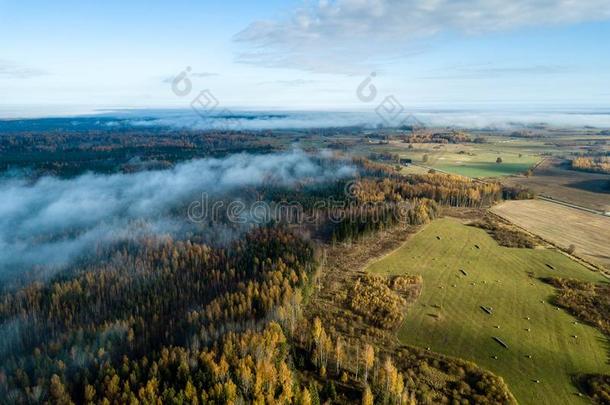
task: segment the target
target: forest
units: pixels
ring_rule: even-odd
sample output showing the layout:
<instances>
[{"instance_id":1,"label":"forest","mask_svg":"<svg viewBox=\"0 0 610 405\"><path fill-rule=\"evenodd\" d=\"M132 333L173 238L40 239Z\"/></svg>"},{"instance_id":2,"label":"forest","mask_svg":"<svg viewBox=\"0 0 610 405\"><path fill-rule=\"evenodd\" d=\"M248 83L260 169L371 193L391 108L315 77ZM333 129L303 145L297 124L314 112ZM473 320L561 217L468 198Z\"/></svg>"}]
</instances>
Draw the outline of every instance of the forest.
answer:
<instances>
[{"instance_id":1,"label":"forest","mask_svg":"<svg viewBox=\"0 0 610 405\"><path fill-rule=\"evenodd\" d=\"M577 157L571 160L571 167L576 170L580 170L585 171L599 173L610 174L610 157L604 156L595 156L591 157L585 156Z\"/></svg>"},{"instance_id":2,"label":"forest","mask_svg":"<svg viewBox=\"0 0 610 405\"><path fill-rule=\"evenodd\" d=\"M319 404L329 400L339 403L415 403L423 401L475 401L479 403L513 403L513 399L501 379L470 364L411 347L390 351L370 336L397 328L404 310L418 296L422 281L416 277L392 278L362 277L353 285L349 309L369 325L368 339L356 339L310 311L321 266L328 266L327 253L334 249L343 249L371 235L386 231L413 229L441 215L443 207L482 208L515 193L494 182L483 182L446 174L402 175L393 168L361 158L313 155L303 165L289 170L311 170L310 165L345 171L351 175L317 182L305 177L286 185L267 175L238 194L222 195L249 203L296 204L315 222L295 222L280 216L241 228L229 243L212 242L205 227L195 228L179 237L143 234L129 239L98 245L60 271L38 279L43 269L35 267L22 283L4 287L0 296L0 398L2 403L114 404L135 403L275 403ZM174 135L171 140L160 137L149 143L198 142L230 149L240 138L216 144L213 138ZM41 150L36 137L19 137L19 148L35 154ZM135 135L103 151L117 150L147 141ZM96 157L72 168L96 170ZM180 218L182 204L172 207L172 219ZM16 147L8 137L3 140L3 148ZM73 142L67 134L64 145Z\"/></svg>"},{"instance_id":3,"label":"forest","mask_svg":"<svg viewBox=\"0 0 610 405\"><path fill-rule=\"evenodd\" d=\"M19 169L33 171L34 175L53 175L65 177L75 176L91 170L100 173L128 172L166 168L180 161L208 156L219 156L246 151L257 153L271 152L277 149L273 144L273 138L235 131L203 131L150 128L140 130L131 127L118 130L111 127L105 131L98 126L85 130L39 130L35 127L25 130L15 129L0 136L0 171Z\"/></svg>"},{"instance_id":4,"label":"forest","mask_svg":"<svg viewBox=\"0 0 610 405\"><path fill-rule=\"evenodd\" d=\"M462 131L436 132L432 132L424 130L416 131L411 135L403 139L404 142L411 143L431 143L446 144L450 143L452 144L467 143L474 142L470 135ZM479 142L478 137L476 142Z\"/></svg>"}]
</instances>

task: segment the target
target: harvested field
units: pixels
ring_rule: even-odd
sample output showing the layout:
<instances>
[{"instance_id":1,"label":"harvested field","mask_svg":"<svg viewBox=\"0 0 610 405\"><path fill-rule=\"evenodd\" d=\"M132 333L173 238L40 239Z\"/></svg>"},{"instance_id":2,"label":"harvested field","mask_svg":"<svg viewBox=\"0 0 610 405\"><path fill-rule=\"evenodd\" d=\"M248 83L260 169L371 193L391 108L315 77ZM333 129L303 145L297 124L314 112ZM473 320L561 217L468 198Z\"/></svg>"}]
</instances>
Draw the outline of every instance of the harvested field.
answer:
<instances>
[{"instance_id":1,"label":"harvested field","mask_svg":"<svg viewBox=\"0 0 610 405\"><path fill-rule=\"evenodd\" d=\"M526 187L540 194L573 204L600 211L610 212L610 175L583 172L567 169L565 162L558 159L548 159L536 168L531 177L519 176L506 178L502 181L505 185Z\"/></svg>"},{"instance_id":2,"label":"harvested field","mask_svg":"<svg viewBox=\"0 0 610 405\"><path fill-rule=\"evenodd\" d=\"M593 263L598 264L610 270L610 217L603 216L541 200L521 200L519 201L507 201L492 208L492 212L522 228L523 228L560 247L566 249L572 244L576 247L574 255Z\"/></svg>"}]
</instances>

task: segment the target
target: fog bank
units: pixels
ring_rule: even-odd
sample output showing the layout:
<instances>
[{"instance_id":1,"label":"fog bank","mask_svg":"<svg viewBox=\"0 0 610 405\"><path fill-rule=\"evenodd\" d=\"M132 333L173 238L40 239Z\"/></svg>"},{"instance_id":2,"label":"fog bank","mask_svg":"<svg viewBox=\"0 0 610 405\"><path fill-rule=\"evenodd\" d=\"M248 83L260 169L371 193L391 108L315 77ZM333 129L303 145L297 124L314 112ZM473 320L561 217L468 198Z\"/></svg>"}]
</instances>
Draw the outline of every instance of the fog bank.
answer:
<instances>
[{"instance_id":1,"label":"fog bank","mask_svg":"<svg viewBox=\"0 0 610 405\"><path fill-rule=\"evenodd\" d=\"M288 186L301 181L323 182L354 175L355 169L346 162L332 159L326 154L311 156L299 150L289 152L262 155L238 154L221 159L209 158L180 163L171 169L112 175L87 174L71 179L44 177L32 183L24 177L0 177L0 251L0 277L35 265L62 266L97 243L113 241L144 234L172 234L189 225L186 213L171 212L206 194L213 197L266 183Z\"/></svg>"}]
</instances>

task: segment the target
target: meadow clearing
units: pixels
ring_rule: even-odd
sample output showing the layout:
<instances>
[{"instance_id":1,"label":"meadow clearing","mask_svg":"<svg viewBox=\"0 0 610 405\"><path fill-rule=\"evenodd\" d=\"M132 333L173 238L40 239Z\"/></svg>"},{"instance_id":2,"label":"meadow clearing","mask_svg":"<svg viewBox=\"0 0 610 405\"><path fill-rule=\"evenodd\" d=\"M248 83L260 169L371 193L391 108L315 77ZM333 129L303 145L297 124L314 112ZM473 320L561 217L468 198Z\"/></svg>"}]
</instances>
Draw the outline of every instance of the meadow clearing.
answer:
<instances>
[{"instance_id":1,"label":"meadow clearing","mask_svg":"<svg viewBox=\"0 0 610 405\"><path fill-rule=\"evenodd\" d=\"M424 280L422 294L416 303L408 310L403 324L397 334L402 342L473 361L503 378L519 402L525 404L587 403L586 399L577 395L577 389L572 382L573 376L580 373L609 372L608 357L608 339L595 328L577 322L575 318L551 304L554 289L537 278L542 277L569 277L592 282L604 282L603 276L591 271L558 252L547 249L518 249L501 247L483 230L465 225L453 219L440 219L431 223L399 249L369 266L368 271L380 274L421 274ZM504 347L493 338L498 338L509 347Z\"/></svg>"}]
</instances>

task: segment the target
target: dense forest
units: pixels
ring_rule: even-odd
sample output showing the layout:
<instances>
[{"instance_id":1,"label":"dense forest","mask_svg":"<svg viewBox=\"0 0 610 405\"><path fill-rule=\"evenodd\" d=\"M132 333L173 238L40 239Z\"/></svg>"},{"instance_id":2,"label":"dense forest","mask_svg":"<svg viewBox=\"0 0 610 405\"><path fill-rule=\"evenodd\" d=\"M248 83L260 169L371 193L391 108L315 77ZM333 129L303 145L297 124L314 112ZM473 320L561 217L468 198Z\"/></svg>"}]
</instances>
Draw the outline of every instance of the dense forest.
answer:
<instances>
[{"instance_id":1,"label":"dense forest","mask_svg":"<svg viewBox=\"0 0 610 405\"><path fill-rule=\"evenodd\" d=\"M221 402L239 396L246 399L275 398L277 383L292 385L289 369L277 356L285 340L282 329L270 319L284 322L288 331L297 315L303 287L315 266L314 249L309 243L282 229L262 228L254 231L227 249L214 249L204 245L166 240L156 241L146 240L134 245L116 247L107 257L99 257L96 263L74 271L75 277L60 277L47 284L36 283L2 297L0 307L3 328L2 369L0 376L0 393L14 403L25 403L45 399L62 403L108 400L112 403L125 403L133 400L173 402L177 398L188 399L191 395ZM251 375L252 384L247 383L248 378L235 378L246 374Z\"/></svg>"},{"instance_id":2,"label":"dense forest","mask_svg":"<svg viewBox=\"0 0 610 405\"><path fill-rule=\"evenodd\" d=\"M40 175L74 176L90 170L101 173L128 172L166 168L181 161L209 156L219 156L246 151L256 153L263 153L275 150L273 137L270 133L262 135L232 131L202 131L184 130L180 131L160 128L149 128L141 130L133 128L103 130L97 128L84 131L80 130L66 131L65 129L53 131L22 130L4 133L0 138L0 171L11 169L26 169Z\"/></svg>"},{"instance_id":3,"label":"dense forest","mask_svg":"<svg viewBox=\"0 0 610 405\"><path fill-rule=\"evenodd\" d=\"M354 191L354 195L359 201L367 202L390 201L394 202L422 198L433 200L439 204L460 207L478 207L487 206L502 199L503 188L499 183L475 181L461 176L433 173L422 175L399 176L377 179L364 179L360 181Z\"/></svg>"}]
</instances>

